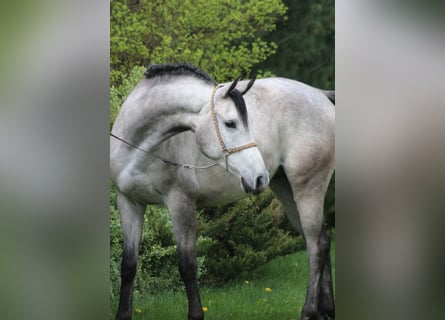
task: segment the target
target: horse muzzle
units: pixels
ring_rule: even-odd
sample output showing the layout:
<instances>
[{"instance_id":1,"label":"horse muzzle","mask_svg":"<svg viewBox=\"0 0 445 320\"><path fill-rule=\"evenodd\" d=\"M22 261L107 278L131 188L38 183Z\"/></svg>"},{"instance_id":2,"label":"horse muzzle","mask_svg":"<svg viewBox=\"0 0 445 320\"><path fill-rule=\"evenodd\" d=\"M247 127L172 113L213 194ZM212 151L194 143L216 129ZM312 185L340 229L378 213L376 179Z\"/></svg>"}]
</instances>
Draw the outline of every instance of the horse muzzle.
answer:
<instances>
[{"instance_id":1,"label":"horse muzzle","mask_svg":"<svg viewBox=\"0 0 445 320\"><path fill-rule=\"evenodd\" d=\"M255 178L253 182L249 184L242 176L241 179L241 186L243 190L245 193L258 194L264 190L268 185L269 181L269 178L267 174L265 175L260 175Z\"/></svg>"}]
</instances>

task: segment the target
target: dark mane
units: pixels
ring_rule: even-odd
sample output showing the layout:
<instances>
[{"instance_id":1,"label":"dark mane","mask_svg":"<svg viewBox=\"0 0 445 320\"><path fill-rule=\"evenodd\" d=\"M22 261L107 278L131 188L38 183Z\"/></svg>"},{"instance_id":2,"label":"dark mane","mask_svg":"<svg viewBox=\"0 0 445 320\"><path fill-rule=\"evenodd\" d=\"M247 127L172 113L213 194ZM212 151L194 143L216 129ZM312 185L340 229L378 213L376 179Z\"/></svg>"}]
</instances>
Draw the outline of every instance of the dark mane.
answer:
<instances>
[{"instance_id":1,"label":"dark mane","mask_svg":"<svg viewBox=\"0 0 445 320\"><path fill-rule=\"evenodd\" d=\"M193 76L197 78L216 85L216 81L210 76L206 73L200 69L190 64L184 63L179 63L175 64L158 64L149 66L144 74L146 78L151 78L164 75L172 75L176 76L185 75L189 75Z\"/></svg>"}]
</instances>

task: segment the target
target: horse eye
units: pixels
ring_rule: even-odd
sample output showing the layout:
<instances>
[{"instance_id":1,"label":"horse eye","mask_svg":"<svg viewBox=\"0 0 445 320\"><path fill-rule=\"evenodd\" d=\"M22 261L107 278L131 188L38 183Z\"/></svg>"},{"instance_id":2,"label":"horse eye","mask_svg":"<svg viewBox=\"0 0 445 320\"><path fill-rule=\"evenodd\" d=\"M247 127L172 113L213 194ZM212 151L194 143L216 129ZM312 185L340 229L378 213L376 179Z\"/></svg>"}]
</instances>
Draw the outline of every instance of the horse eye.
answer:
<instances>
[{"instance_id":1,"label":"horse eye","mask_svg":"<svg viewBox=\"0 0 445 320\"><path fill-rule=\"evenodd\" d=\"M236 122L234 121L226 121L225 124L225 126L229 128L233 128L233 129L237 127Z\"/></svg>"}]
</instances>

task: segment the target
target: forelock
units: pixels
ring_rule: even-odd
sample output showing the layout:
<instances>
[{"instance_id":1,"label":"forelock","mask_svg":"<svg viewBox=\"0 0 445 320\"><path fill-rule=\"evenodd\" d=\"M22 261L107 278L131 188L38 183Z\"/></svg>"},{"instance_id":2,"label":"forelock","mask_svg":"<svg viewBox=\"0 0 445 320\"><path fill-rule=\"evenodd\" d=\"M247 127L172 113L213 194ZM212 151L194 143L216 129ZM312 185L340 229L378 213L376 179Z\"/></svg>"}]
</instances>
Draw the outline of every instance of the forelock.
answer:
<instances>
[{"instance_id":1,"label":"forelock","mask_svg":"<svg viewBox=\"0 0 445 320\"><path fill-rule=\"evenodd\" d=\"M248 116L245 101L242 94L236 89L234 89L228 93L228 95L232 100L234 103L238 113L245 128L248 128Z\"/></svg>"}]
</instances>

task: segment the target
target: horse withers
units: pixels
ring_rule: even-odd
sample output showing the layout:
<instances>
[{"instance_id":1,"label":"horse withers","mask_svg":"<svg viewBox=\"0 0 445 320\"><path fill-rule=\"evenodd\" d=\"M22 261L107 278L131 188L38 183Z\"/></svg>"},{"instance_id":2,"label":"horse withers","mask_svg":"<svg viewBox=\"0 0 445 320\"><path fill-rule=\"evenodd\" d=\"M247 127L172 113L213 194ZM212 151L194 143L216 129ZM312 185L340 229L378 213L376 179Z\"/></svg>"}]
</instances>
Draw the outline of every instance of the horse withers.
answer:
<instances>
[{"instance_id":1,"label":"horse withers","mask_svg":"<svg viewBox=\"0 0 445 320\"><path fill-rule=\"evenodd\" d=\"M291 222L305 238L309 258L310 274L306 298L301 315L302 319L318 319L325 316L334 318L335 314L329 250L330 242L328 234L323 228L323 201L334 167L334 133L335 111L325 92L292 80L281 78L272 78L217 85L211 77L195 67L185 64L152 66L126 99L113 126L111 142L111 177L118 190L118 204L124 236L121 276L121 289L117 319L130 319L132 312L132 294L145 209L148 204L165 204L169 210L172 221L179 259L179 269L186 288L189 312L188 319L204 319L196 278L197 267L196 250L196 208L225 204L238 200L250 193L259 193L269 185L283 205ZM335 96L330 92L330 100Z\"/></svg>"}]
</instances>

